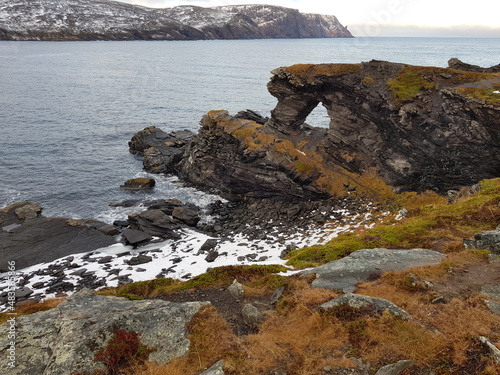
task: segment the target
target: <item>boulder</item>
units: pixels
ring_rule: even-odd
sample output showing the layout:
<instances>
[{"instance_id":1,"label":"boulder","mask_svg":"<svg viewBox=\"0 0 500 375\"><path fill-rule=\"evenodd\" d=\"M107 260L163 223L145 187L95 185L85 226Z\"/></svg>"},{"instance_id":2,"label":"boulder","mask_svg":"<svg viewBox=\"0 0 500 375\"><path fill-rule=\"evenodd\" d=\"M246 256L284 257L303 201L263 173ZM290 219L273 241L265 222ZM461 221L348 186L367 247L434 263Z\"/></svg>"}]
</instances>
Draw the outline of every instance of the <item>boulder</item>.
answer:
<instances>
[{"instance_id":1,"label":"boulder","mask_svg":"<svg viewBox=\"0 0 500 375\"><path fill-rule=\"evenodd\" d=\"M472 240L465 239L464 242L467 248L472 248L479 249L488 250L496 254L500 254L500 229L498 228L494 230L485 231L475 234L474 239Z\"/></svg>"},{"instance_id":2,"label":"boulder","mask_svg":"<svg viewBox=\"0 0 500 375\"><path fill-rule=\"evenodd\" d=\"M231 296L238 300L244 297L244 292L243 285L240 283L235 279L232 283L227 289Z\"/></svg>"},{"instance_id":3,"label":"boulder","mask_svg":"<svg viewBox=\"0 0 500 375\"><path fill-rule=\"evenodd\" d=\"M256 329L266 320L265 316L261 313L259 309L251 304L245 304L242 309L242 314L243 322L251 328Z\"/></svg>"},{"instance_id":4,"label":"boulder","mask_svg":"<svg viewBox=\"0 0 500 375\"><path fill-rule=\"evenodd\" d=\"M500 364L500 349L499 349L494 345L493 345L489 339L483 336L478 337L482 343L487 347L491 357L499 366Z\"/></svg>"},{"instance_id":5,"label":"boulder","mask_svg":"<svg viewBox=\"0 0 500 375\"><path fill-rule=\"evenodd\" d=\"M167 133L157 127L150 126L135 134L129 143L129 149L131 153L144 156L143 165L146 170L155 173L169 173L174 172L177 164L182 158L185 146L195 134L186 130Z\"/></svg>"},{"instance_id":6,"label":"boulder","mask_svg":"<svg viewBox=\"0 0 500 375\"><path fill-rule=\"evenodd\" d=\"M95 355L113 336L116 329L137 333L141 343L156 350L149 355L149 360L162 364L187 353L189 345L185 326L206 302L173 303L160 300L147 300L131 301L123 298L99 296L87 289L83 289L69 298L54 309L16 318L16 367L10 369L7 355L0 356L0 369L5 373L16 375L34 374L41 375L64 375L76 373L87 373L103 370L103 364L94 360ZM0 352L5 353L10 348L9 331L9 322L0 325Z\"/></svg>"},{"instance_id":7,"label":"boulder","mask_svg":"<svg viewBox=\"0 0 500 375\"><path fill-rule=\"evenodd\" d=\"M149 209L140 213L135 213L128 216L129 228L142 231L152 236L158 236L163 238L176 239L180 237L173 231L179 228L179 225L168 215L163 211L159 209Z\"/></svg>"},{"instance_id":8,"label":"boulder","mask_svg":"<svg viewBox=\"0 0 500 375\"><path fill-rule=\"evenodd\" d=\"M137 245L143 242L147 241L152 240L152 236L144 232L138 230L130 229L125 229L122 234L125 238L128 243L132 245Z\"/></svg>"},{"instance_id":9,"label":"boulder","mask_svg":"<svg viewBox=\"0 0 500 375\"><path fill-rule=\"evenodd\" d=\"M200 217L197 212L193 210L186 207L175 207L172 213L172 217L181 221L187 225L192 226L196 226L199 221L200 221Z\"/></svg>"},{"instance_id":10,"label":"boulder","mask_svg":"<svg viewBox=\"0 0 500 375\"><path fill-rule=\"evenodd\" d=\"M396 363L384 366L379 369L375 375L398 375L403 371L413 366L414 365L414 361L410 360L401 360Z\"/></svg>"},{"instance_id":11,"label":"boulder","mask_svg":"<svg viewBox=\"0 0 500 375\"><path fill-rule=\"evenodd\" d=\"M210 251L206 257L205 256L205 261L209 262L213 262L214 261L218 258L219 254L217 251Z\"/></svg>"},{"instance_id":12,"label":"boulder","mask_svg":"<svg viewBox=\"0 0 500 375\"><path fill-rule=\"evenodd\" d=\"M223 360L220 360L217 362L212 366L208 369L199 374L200 375L223 375L225 374L223 368Z\"/></svg>"},{"instance_id":13,"label":"boulder","mask_svg":"<svg viewBox=\"0 0 500 375\"><path fill-rule=\"evenodd\" d=\"M149 256L141 254L137 256L124 261L127 264L131 265L136 265L148 263L152 261L154 259L150 256Z\"/></svg>"},{"instance_id":14,"label":"boulder","mask_svg":"<svg viewBox=\"0 0 500 375\"><path fill-rule=\"evenodd\" d=\"M337 289L347 292L354 292L356 283L366 281L372 274L381 274L381 272L402 270L420 266L439 264L446 256L438 252L425 249L391 249L378 248L374 249L367 249L355 251L348 256L339 260L333 261L309 270L303 271L302 274L316 274L316 278L311 285L316 288Z\"/></svg>"},{"instance_id":15,"label":"boulder","mask_svg":"<svg viewBox=\"0 0 500 375\"><path fill-rule=\"evenodd\" d=\"M151 189L155 186L156 182L154 179L150 178L136 178L128 180L124 183L125 184L119 187L125 190L146 190Z\"/></svg>"},{"instance_id":16,"label":"boulder","mask_svg":"<svg viewBox=\"0 0 500 375\"><path fill-rule=\"evenodd\" d=\"M388 300L379 298L349 293L343 295L321 305L321 308L327 310L333 307L345 304L351 307L367 309L369 311L379 313L387 312L392 315L407 319L411 319L411 316L406 312Z\"/></svg>"},{"instance_id":17,"label":"boulder","mask_svg":"<svg viewBox=\"0 0 500 375\"><path fill-rule=\"evenodd\" d=\"M213 238L209 238L203 243L198 252L198 254L201 254L211 250L215 249L218 243L218 240Z\"/></svg>"},{"instance_id":18,"label":"boulder","mask_svg":"<svg viewBox=\"0 0 500 375\"><path fill-rule=\"evenodd\" d=\"M42 207L36 204L30 203L28 203L14 210L15 213L18 218L22 220L32 219L38 217L43 209Z\"/></svg>"}]
</instances>

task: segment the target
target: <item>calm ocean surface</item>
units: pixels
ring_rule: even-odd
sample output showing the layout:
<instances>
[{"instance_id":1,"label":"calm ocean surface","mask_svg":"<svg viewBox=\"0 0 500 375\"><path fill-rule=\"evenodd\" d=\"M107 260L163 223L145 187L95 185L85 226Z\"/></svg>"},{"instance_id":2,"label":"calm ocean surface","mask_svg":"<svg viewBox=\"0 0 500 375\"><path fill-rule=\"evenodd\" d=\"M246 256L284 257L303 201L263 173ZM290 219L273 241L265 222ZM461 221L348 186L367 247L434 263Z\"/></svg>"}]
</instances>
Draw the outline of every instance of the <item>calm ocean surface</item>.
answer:
<instances>
[{"instance_id":1,"label":"calm ocean surface","mask_svg":"<svg viewBox=\"0 0 500 375\"><path fill-rule=\"evenodd\" d=\"M167 131L178 129L196 130L201 116L211 109L226 109L233 113L249 108L267 116L277 101L267 92L266 85L274 68L299 63L355 63L377 59L397 62L445 67L449 58L457 57L468 63L489 66L500 63L500 39L388 38L361 38L357 39L329 39L150 42L146 41L108 42L0 42L0 207L24 199L43 205L45 216L90 217L111 221L126 216L126 210L107 207L109 202L145 197L154 199L174 197L200 204L208 203L210 197L193 189L183 187L172 178L159 178L157 189L149 193L128 193L120 190L119 185L129 178L145 175L141 161L129 154L127 143L135 132L153 124ZM319 109L309 116L312 125L328 126L323 110Z\"/></svg>"}]
</instances>

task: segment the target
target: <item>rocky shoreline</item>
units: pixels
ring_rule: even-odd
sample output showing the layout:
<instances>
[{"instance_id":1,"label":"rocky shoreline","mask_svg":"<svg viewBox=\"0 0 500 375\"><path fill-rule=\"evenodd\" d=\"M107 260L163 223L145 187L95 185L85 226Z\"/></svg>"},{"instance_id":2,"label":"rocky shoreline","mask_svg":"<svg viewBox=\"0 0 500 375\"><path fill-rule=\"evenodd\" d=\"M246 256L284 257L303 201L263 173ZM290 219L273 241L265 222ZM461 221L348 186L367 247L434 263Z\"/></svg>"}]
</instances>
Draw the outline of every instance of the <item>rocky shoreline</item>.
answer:
<instances>
[{"instance_id":1,"label":"rocky shoreline","mask_svg":"<svg viewBox=\"0 0 500 375\"><path fill-rule=\"evenodd\" d=\"M450 197L460 195L465 186L485 178L500 176L500 132L497 124L500 120L500 100L474 98L463 88L497 87L500 83L496 68L478 68L452 58L449 69L419 67L376 61L360 64L299 65L275 70L267 88L279 100L269 119L249 109L232 116L225 111L212 111L202 117L200 132L180 131L167 133L158 128L148 127L134 135L129 144L130 153L143 157L144 170L158 174L173 174L197 188L220 194L222 198L201 212L200 208L169 198L150 202L136 201L112 202L116 206L138 206L135 213L110 225L98 221L48 218L41 216L41 207L24 202L0 210L1 263L0 270L7 271L6 260L15 261L19 269L44 262L48 264L64 257L116 247L114 253L129 254L144 246L151 248L162 241L181 242L186 237L198 236L208 243L198 249L188 245L184 252L195 251L209 265L222 254L229 254L219 248L238 241L254 252L232 253L239 262L275 259L296 247L312 244L307 237L326 238L353 226L366 225L387 214L394 191L408 190L448 192ZM61 261L40 271L54 280L40 284L51 293L67 292L75 288L64 281L68 268L80 275L92 276L80 286L97 287L107 284L109 276L97 279L70 261ZM312 128L304 122L309 112L320 103L326 107L332 122L329 129ZM139 179L124 183L123 189L151 189L155 180ZM413 85L419 73L422 79L411 97L402 97L401 86L409 76L413 77L408 85ZM105 264L111 261L110 255L94 258L90 255L86 258ZM134 278L112 275L121 283L130 282ZM258 252L278 247L271 257ZM166 276L171 269L169 265L155 275ZM141 259L125 259L132 263L146 261L144 253ZM189 272L173 273L179 277L189 277ZM21 283L28 284L34 272ZM429 153L433 154L431 171ZM356 133L357 141L349 140ZM435 111L439 105L445 111ZM437 124L448 123L444 128Z\"/></svg>"},{"instance_id":2,"label":"rocky shoreline","mask_svg":"<svg viewBox=\"0 0 500 375\"><path fill-rule=\"evenodd\" d=\"M226 361L252 368L266 356L266 373L287 374L308 366L303 358L314 357L317 373L397 375L407 370L419 375L429 375L444 367L459 375L500 366L499 328L500 215L498 178L477 184L480 179L500 177L500 78L497 68L479 68L451 59L449 70L375 61L361 64L300 65L276 69L268 88L279 100L269 119L247 109L232 117L227 111L211 111L202 118L200 132L166 132L151 126L135 134L129 144L130 152L142 157L145 170L158 174L175 174L188 184L220 194L221 199L202 209L167 197L155 201L129 200L109 204L134 208L136 212L112 225L97 221L43 217L41 206L23 201L0 210L0 273L15 263L17 273L15 297L18 308L52 297L70 297L49 311L19 317L16 335L21 354L13 373L64 374L79 371L99 373L104 367L99 358L119 337L134 341L157 366L180 357L197 364L196 374L223 374ZM210 346L226 345L219 335L235 338L225 352L211 355L202 362L195 337L217 337ZM311 128L304 122L309 112L320 103L326 107L331 120L330 129ZM286 256L297 248L313 249L307 256L309 262L300 271L286 266ZM155 180L140 178L127 181L120 187L130 190L154 188ZM0 309L9 310L8 274L0 275ZM473 239L461 237L463 222L486 223ZM7 353L9 323L0 325L0 352ZM250 360L253 340L259 340L260 331L273 350L259 348ZM398 211L402 191L414 191L404 196L414 207ZM411 346L395 356L393 343ZM324 356L323 338L336 347ZM328 241L343 235L338 249ZM282 351L286 356L267 359L268 354ZM8 369L5 357L0 357L0 369ZM423 238L435 247L421 248ZM100 296L90 291L108 287ZM374 348L386 352L364 355ZM199 333L213 327L217 334ZM433 344L442 352L428 351ZM288 352L300 358L294 363ZM453 353L442 363L443 354ZM249 340L239 338L253 333Z\"/></svg>"}]
</instances>

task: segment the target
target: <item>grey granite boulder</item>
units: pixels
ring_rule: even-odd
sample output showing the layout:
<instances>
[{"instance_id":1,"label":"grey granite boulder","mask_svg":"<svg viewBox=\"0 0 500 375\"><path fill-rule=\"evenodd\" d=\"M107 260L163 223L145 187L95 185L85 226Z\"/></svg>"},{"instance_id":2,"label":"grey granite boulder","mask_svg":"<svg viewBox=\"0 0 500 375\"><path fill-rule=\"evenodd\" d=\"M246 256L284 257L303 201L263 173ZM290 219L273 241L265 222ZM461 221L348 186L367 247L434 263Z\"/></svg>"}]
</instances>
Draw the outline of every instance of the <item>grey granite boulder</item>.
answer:
<instances>
[{"instance_id":1,"label":"grey granite boulder","mask_svg":"<svg viewBox=\"0 0 500 375\"><path fill-rule=\"evenodd\" d=\"M475 234L473 241L469 239L464 239L464 243L467 248L473 248L477 249L488 250L496 254L500 254L500 226L495 230L485 231Z\"/></svg>"},{"instance_id":2,"label":"grey granite boulder","mask_svg":"<svg viewBox=\"0 0 500 375\"><path fill-rule=\"evenodd\" d=\"M411 316L406 312L388 300L379 298L349 293L343 295L321 305L321 308L326 310L344 304L346 304L354 308L366 308L373 312L380 313L386 311L392 315L407 319L411 319Z\"/></svg>"},{"instance_id":3,"label":"grey granite boulder","mask_svg":"<svg viewBox=\"0 0 500 375\"><path fill-rule=\"evenodd\" d=\"M217 362L212 366L206 370L199 374L200 375L224 375L223 364L223 360L221 360Z\"/></svg>"},{"instance_id":4,"label":"grey granite boulder","mask_svg":"<svg viewBox=\"0 0 500 375\"><path fill-rule=\"evenodd\" d=\"M396 363L384 366L377 371L376 375L398 375L403 371L413 366L414 365L414 361L410 360L401 360Z\"/></svg>"},{"instance_id":5,"label":"grey granite boulder","mask_svg":"<svg viewBox=\"0 0 500 375\"><path fill-rule=\"evenodd\" d=\"M95 295L91 290L84 289L69 298L57 307L50 310L16 318L16 367L10 368L6 353L10 347L8 336L10 326L8 322L0 326L0 372L15 375L35 374L40 375L65 375L82 372L87 373L103 368L101 363L94 361L95 353L105 345L114 334L115 329L138 333L141 343L156 350L149 355L149 360L164 364L187 353L189 345L185 326L206 302L175 303L158 300L148 300L132 301L122 298Z\"/></svg>"},{"instance_id":6,"label":"grey granite boulder","mask_svg":"<svg viewBox=\"0 0 500 375\"><path fill-rule=\"evenodd\" d=\"M254 329L256 329L263 323L266 318L265 317L260 311L260 310L251 304L245 304L243 307L242 312L243 322L250 327Z\"/></svg>"},{"instance_id":7,"label":"grey granite boulder","mask_svg":"<svg viewBox=\"0 0 500 375\"><path fill-rule=\"evenodd\" d=\"M359 250L340 260L333 261L312 269L303 271L302 274L316 274L317 277L311 285L316 288L337 289L352 293L355 289L355 285L359 282L367 281L370 276L376 274L380 274L387 271L394 271L408 269L413 267L439 264L446 256L438 252L425 249L404 249L400 250L379 248Z\"/></svg>"}]
</instances>

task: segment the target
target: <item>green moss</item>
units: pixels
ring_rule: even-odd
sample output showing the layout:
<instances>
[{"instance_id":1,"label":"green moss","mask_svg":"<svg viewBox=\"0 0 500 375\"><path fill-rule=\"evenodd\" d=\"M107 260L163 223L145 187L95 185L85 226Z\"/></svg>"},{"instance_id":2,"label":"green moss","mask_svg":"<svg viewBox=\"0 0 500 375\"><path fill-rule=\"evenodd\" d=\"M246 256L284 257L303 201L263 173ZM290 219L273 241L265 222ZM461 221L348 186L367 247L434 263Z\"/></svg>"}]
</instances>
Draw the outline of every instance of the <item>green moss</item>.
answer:
<instances>
[{"instance_id":1,"label":"green moss","mask_svg":"<svg viewBox=\"0 0 500 375\"><path fill-rule=\"evenodd\" d=\"M226 266L214 268L205 273L186 281L181 281L168 278L162 278L146 281L137 282L115 288L108 288L100 292L101 295L111 295L133 299L138 299L165 294L169 294L180 291L192 289L199 289L217 287L230 284L235 278L242 282L252 282L268 275L280 276L274 274L287 271L286 267L279 265L245 265L243 266Z\"/></svg>"},{"instance_id":2,"label":"green moss","mask_svg":"<svg viewBox=\"0 0 500 375\"><path fill-rule=\"evenodd\" d=\"M365 245L359 236L353 233L345 233L347 234L342 234L324 245L316 245L293 251L289 254L289 259L287 264L295 267L296 268L302 268L313 267L324 263L342 258L357 250L365 248Z\"/></svg>"},{"instance_id":3,"label":"green moss","mask_svg":"<svg viewBox=\"0 0 500 375\"><path fill-rule=\"evenodd\" d=\"M434 84L425 80L420 73L409 70L404 67L398 75L397 75L396 79L390 79L387 83L397 101L403 101L413 99L424 89L431 89L435 87Z\"/></svg>"},{"instance_id":4,"label":"green moss","mask_svg":"<svg viewBox=\"0 0 500 375\"><path fill-rule=\"evenodd\" d=\"M453 204L433 204L408 211L408 218L399 221L384 223L360 233L350 233L342 234L323 245L317 245L296 250L289 254L288 264L297 268L313 267L344 257L357 250L372 248L426 248L444 251L449 250L445 245L460 242L462 238L470 238L477 232L494 229L500 221L500 179L483 180L480 184L482 189L479 193L463 199Z\"/></svg>"},{"instance_id":5,"label":"green moss","mask_svg":"<svg viewBox=\"0 0 500 375\"><path fill-rule=\"evenodd\" d=\"M500 105L500 94L494 92L500 91L500 84L493 87L486 89L487 88L468 87L456 88L457 92L469 98L483 101L488 104L493 105Z\"/></svg>"}]
</instances>

